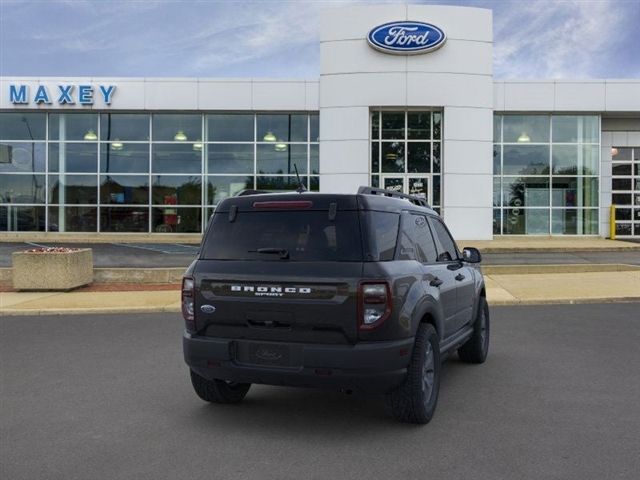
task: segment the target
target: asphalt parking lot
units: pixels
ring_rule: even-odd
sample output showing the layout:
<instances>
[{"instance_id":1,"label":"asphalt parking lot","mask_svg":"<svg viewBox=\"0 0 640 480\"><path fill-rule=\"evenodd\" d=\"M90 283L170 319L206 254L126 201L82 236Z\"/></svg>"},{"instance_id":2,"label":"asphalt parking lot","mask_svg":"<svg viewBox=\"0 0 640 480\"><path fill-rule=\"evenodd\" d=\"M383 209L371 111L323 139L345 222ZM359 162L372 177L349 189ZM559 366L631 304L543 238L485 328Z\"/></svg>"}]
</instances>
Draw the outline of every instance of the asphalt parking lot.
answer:
<instances>
[{"instance_id":1,"label":"asphalt parking lot","mask_svg":"<svg viewBox=\"0 0 640 480\"><path fill-rule=\"evenodd\" d=\"M492 348L487 364L469 367L452 358L446 364L438 409L433 422L423 427L395 423L386 411L383 398L312 390L254 386L241 406L218 406L203 404L192 391L181 355L181 321L177 315L10 317L0 318L1 389L0 430L0 477L7 479L307 479L379 478L568 479L637 479L640 471L640 304L623 304L505 307L492 309Z\"/></svg>"}]
</instances>

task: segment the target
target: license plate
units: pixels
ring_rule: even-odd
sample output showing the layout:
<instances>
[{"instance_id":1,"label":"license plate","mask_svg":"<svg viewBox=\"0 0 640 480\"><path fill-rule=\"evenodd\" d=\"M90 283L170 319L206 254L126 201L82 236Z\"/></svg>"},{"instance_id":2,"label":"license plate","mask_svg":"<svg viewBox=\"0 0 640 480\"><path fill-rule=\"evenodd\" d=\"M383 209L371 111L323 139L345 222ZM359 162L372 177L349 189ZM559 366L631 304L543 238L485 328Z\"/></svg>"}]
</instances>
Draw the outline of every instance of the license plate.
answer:
<instances>
[{"instance_id":1,"label":"license plate","mask_svg":"<svg viewBox=\"0 0 640 480\"><path fill-rule=\"evenodd\" d=\"M251 343L249 346L249 363L264 365L281 366L290 366L290 350L288 346L282 345L255 343Z\"/></svg>"}]
</instances>

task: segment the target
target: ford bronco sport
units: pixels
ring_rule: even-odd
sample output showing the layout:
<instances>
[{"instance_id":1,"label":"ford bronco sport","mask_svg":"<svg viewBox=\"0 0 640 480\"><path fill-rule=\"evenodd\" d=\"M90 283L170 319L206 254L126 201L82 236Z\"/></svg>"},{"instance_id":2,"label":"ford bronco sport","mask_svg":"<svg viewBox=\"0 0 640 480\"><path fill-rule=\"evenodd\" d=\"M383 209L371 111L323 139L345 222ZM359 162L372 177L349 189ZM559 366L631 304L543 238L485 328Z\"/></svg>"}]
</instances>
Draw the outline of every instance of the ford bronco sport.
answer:
<instances>
[{"instance_id":1,"label":"ford bronco sport","mask_svg":"<svg viewBox=\"0 0 640 480\"><path fill-rule=\"evenodd\" d=\"M202 400L217 403L238 403L245 397L252 383L278 385L333 388L386 394L394 417L404 422L427 423L433 416L437 403L443 358L456 351L463 362L484 363L489 342L489 314L483 277L478 265L481 259L478 249L466 248L461 254L443 221L422 199L375 188L361 187L357 194L294 193L244 195L225 199L218 205L206 231L197 259L189 266L182 283L182 311L186 326L183 338L184 355L195 391Z\"/></svg>"}]
</instances>

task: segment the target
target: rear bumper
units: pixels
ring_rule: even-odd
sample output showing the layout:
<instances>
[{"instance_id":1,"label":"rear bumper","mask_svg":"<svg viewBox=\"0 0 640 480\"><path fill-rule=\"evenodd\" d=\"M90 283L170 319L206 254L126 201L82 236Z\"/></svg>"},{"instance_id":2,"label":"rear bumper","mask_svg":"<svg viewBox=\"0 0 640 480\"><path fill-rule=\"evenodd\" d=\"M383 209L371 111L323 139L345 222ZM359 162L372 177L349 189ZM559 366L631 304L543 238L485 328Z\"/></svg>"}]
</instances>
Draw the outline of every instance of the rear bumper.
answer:
<instances>
[{"instance_id":1,"label":"rear bumper","mask_svg":"<svg viewBox=\"0 0 640 480\"><path fill-rule=\"evenodd\" d=\"M203 377L210 379L221 379L237 382L275 385L346 389L375 393L388 392L401 384L405 377L413 346L413 338L394 341L360 343L355 345L327 345L275 342L268 342L192 336L185 332L183 339L184 357L190 368Z\"/></svg>"}]
</instances>

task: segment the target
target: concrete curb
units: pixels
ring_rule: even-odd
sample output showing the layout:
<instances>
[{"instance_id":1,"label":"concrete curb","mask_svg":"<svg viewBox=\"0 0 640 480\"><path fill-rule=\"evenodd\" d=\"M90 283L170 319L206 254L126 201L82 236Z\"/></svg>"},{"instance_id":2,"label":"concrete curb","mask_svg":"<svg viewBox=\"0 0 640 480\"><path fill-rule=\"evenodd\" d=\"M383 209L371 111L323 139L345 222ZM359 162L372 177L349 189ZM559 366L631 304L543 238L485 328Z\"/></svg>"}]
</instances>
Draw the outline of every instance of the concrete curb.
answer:
<instances>
[{"instance_id":1,"label":"concrete curb","mask_svg":"<svg viewBox=\"0 0 640 480\"><path fill-rule=\"evenodd\" d=\"M552 305L556 304L560 305L573 304L599 304L604 303L608 304L619 303L631 303L640 302L640 296L635 297L603 298L573 298L541 300L537 299L527 300L513 299L515 300L502 300L488 301L490 307L493 306L542 305Z\"/></svg>"},{"instance_id":2,"label":"concrete curb","mask_svg":"<svg viewBox=\"0 0 640 480\"><path fill-rule=\"evenodd\" d=\"M153 268L132 267L122 268L118 267L98 268L93 267L93 283L105 284L114 283L166 284L171 284L180 283L183 275L187 267L179 267ZM12 267L2 267L0 270L0 282L12 283Z\"/></svg>"},{"instance_id":3,"label":"concrete curb","mask_svg":"<svg viewBox=\"0 0 640 480\"><path fill-rule=\"evenodd\" d=\"M180 306L165 306L163 307L112 307L80 308L58 309L4 309L0 310L0 316L33 316L56 315L75 315L98 314L124 314L147 313L180 313Z\"/></svg>"},{"instance_id":4,"label":"concrete curb","mask_svg":"<svg viewBox=\"0 0 640 480\"><path fill-rule=\"evenodd\" d=\"M640 270L640 265L616 264L592 264L558 264L516 265L487 265L481 267L483 274L488 275L523 274L546 274L569 273L585 273L612 272L631 271Z\"/></svg>"},{"instance_id":5,"label":"concrete curb","mask_svg":"<svg viewBox=\"0 0 640 480\"><path fill-rule=\"evenodd\" d=\"M601 252L627 252L640 251L640 244L636 245L632 245L626 246L615 247L608 246L605 248L583 247L577 246L564 248L558 247L543 248L537 247L507 247L503 248L499 247L489 247L481 248L481 253L498 253L511 254L534 253L578 253Z\"/></svg>"}]
</instances>

